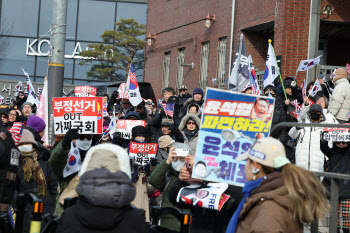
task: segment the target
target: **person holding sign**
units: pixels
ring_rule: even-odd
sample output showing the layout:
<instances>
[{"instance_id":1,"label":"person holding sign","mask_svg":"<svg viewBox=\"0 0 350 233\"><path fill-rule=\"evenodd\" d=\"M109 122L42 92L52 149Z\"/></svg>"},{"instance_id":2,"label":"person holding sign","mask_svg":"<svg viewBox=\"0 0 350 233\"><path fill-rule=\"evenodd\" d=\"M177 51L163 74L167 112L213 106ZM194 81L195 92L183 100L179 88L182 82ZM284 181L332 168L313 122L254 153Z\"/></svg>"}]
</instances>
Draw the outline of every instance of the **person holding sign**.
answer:
<instances>
[{"instance_id":1,"label":"person holding sign","mask_svg":"<svg viewBox=\"0 0 350 233\"><path fill-rule=\"evenodd\" d=\"M350 143L343 141L337 141L333 142L333 146L334 147L330 148L327 141L323 139L323 135L328 132L324 131L321 136L320 145L320 149L329 159L327 163L326 171L328 172L344 174L350 174ZM340 223L340 212L342 217L342 229L344 233L350 233L350 207L350 183L344 180L335 180L339 188L339 196L338 227L338 232L341 228ZM326 178L322 182L326 187L330 185L330 180Z\"/></svg>"},{"instance_id":2,"label":"person holding sign","mask_svg":"<svg viewBox=\"0 0 350 233\"><path fill-rule=\"evenodd\" d=\"M226 233L269 232L280 232L289 233L303 232L303 225L314 221L323 218L328 211L329 205L322 185L319 180L313 173L293 165L286 157L285 150L281 142L271 137L267 137L258 140L250 147L248 151L236 158L237 161L241 161L246 160L245 170L247 181L243 189L244 197L231 219L226 231Z\"/></svg>"}]
</instances>

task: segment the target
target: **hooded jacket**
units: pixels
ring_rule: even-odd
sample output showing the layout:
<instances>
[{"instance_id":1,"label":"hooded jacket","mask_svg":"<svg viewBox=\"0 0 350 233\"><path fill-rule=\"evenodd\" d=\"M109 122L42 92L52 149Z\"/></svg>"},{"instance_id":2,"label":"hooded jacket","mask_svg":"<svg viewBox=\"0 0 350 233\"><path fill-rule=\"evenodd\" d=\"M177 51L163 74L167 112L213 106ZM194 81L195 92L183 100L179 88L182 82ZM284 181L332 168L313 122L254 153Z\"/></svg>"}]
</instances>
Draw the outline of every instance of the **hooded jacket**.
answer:
<instances>
[{"instance_id":1,"label":"hooded jacket","mask_svg":"<svg viewBox=\"0 0 350 233\"><path fill-rule=\"evenodd\" d=\"M348 121L349 119L348 115L350 110L350 86L349 81L345 78L341 78L336 80L336 76L335 79L335 87L332 93L332 96L330 100L329 107L330 112L339 120Z\"/></svg>"},{"instance_id":2,"label":"hooded jacket","mask_svg":"<svg viewBox=\"0 0 350 233\"><path fill-rule=\"evenodd\" d=\"M252 191L252 193L250 197L246 199L242 209L240 213L236 233L270 232L297 233L303 233L303 227L301 223L294 218L289 211L290 206L287 188L284 185L281 172L275 172L268 175L261 183L258 188Z\"/></svg>"},{"instance_id":3,"label":"hooded jacket","mask_svg":"<svg viewBox=\"0 0 350 233\"><path fill-rule=\"evenodd\" d=\"M85 172L80 178L79 184L76 189L79 195L79 199L77 203L71 207L65 210L62 216L62 221L56 231L58 233L63 232L72 233L85 232L87 233L92 232L97 233L118 232L139 233L148 232L145 222L145 218L142 211L131 206L130 203L134 198L136 193L136 189L131 182L129 177L125 172L119 171L113 173L105 168L98 168Z\"/></svg>"},{"instance_id":4,"label":"hooded jacket","mask_svg":"<svg viewBox=\"0 0 350 233\"><path fill-rule=\"evenodd\" d=\"M192 113L188 113L184 118L183 117L179 126L179 130L180 130L184 137L184 143L190 146L194 154L195 154L198 140L199 130L198 130L200 126L200 120L196 115ZM186 134L188 134L186 126L187 124L187 122L190 118L194 120L196 122L197 126L197 130L193 136L189 139Z\"/></svg>"}]
</instances>

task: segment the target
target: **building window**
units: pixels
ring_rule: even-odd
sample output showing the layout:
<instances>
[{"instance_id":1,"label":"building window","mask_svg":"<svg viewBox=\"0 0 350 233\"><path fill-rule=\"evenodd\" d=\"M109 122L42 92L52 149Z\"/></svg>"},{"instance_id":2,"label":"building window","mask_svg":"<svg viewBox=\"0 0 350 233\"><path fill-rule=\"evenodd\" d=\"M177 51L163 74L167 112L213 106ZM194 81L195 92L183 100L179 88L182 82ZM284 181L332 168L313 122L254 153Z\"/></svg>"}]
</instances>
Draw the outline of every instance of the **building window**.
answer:
<instances>
[{"instance_id":1,"label":"building window","mask_svg":"<svg viewBox=\"0 0 350 233\"><path fill-rule=\"evenodd\" d=\"M176 90L178 91L181 85L183 84L184 68L182 65L185 61L185 48L180 48L182 49L179 49L177 60L177 73Z\"/></svg>"},{"instance_id":2,"label":"building window","mask_svg":"<svg viewBox=\"0 0 350 233\"><path fill-rule=\"evenodd\" d=\"M209 42L205 42L202 44L201 51L201 57L200 70L199 85L202 89L206 88L207 84L208 70L209 52Z\"/></svg>"},{"instance_id":3,"label":"building window","mask_svg":"<svg viewBox=\"0 0 350 233\"><path fill-rule=\"evenodd\" d=\"M219 39L218 46L217 51L218 49L217 75L217 82L218 88L224 88L225 82L225 73L226 63L227 45L227 38L225 37Z\"/></svg>"},{"instance_id":4,"label":"building window","mask_svg":"<svg viewBox=\"0 0 350 233\"><path fill-rule=\"evenodd\" d=\"M163 86L162 90L163 89L169 86L169 81L170 65L170 57L171 53L170 52L166 52L165 55L163 63L163 80L162 84Z\"/></svg>"}]
</instances>

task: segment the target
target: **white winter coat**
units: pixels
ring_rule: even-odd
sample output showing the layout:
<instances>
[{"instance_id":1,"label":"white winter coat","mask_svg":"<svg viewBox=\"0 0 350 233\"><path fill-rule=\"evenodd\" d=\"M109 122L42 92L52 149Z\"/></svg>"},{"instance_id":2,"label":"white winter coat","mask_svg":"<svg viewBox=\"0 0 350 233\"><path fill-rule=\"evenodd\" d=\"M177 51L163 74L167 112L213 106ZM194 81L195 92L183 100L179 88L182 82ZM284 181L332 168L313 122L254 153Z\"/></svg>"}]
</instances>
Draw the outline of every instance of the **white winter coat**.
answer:
<instances>
[{"instance_id":1,"label":"white winter coat","mask_svg":"<svg viewBox=\"0 0 350 233\"><path fill-rule=\"evenodd\" d=\"M323 129L322 124L325 123L335 124L338 123L334 116L328 112L327 114L327 109L323 109L325 117L325 121L321 122L319 127L306 127L299 130L294 127L288 133L291 138L298 139L295 153L295 157L296 165L305 169L316 172L324 172L324 161L325 157L323 153L321 152L320 147L320 134ZM308 117L305 119L305 123L311 123Z\"/></svg>"},{"instance_id":2,"label":"white winter coat","mask_svg":"<svg viewBox=\"0 0 350 233\"><path fill-rule=\"evenodd\" d=\"M345 121L349 121L348 114L350 110L350 86L349 81L345 78L340 78L342 79L338 79L335 83L335 87L332 93L332 96L330 100L329 107L330 112L338 119Z\"/></svg>"}]
</instances>

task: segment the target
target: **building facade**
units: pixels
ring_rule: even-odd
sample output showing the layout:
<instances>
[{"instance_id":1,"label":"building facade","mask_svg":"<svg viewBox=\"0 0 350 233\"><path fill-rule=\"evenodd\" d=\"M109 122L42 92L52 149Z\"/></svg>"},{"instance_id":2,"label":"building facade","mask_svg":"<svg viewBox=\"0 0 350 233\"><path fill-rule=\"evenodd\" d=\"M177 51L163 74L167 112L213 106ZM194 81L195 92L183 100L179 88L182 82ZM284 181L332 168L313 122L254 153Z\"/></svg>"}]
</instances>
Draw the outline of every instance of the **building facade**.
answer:
<instances>
[{"instance_id":1,"label":"building facade","mask_svg":"<svg viewBox=\"0 0 350 233\"><path fill-rule=\"evenodd\" d=\"M212 80L216 79L215 87L226 88L225 79L229 77L229 70L238 46L239 36L242 32L246 44L247 54L251 54L261 83L263 76L268 46L268 39L272 39L276 56L280 59L280 69L282 78L289 76L297 76L299 85L304 80L311 81L319 74L330 74L331 70L337 67L345 67L346 63L350 61L350 46L347 42L350 36L350 1L344 0L301 0L287 1L265 0L208 0L196 1L174 0L150 0L147 19L147 35L151 35L153 43L146 46L145 81L151 82L157 96L160 97L161 89L166 86L177 87L181 84L187 85L190 92L196 87L214 86ZM322 55L320 65L306 72L296 72L300 61L313 58ZM215 16L215 20L209 28L205 28L205 21L197 21L206 17L208 13ZM192 62L195 67L181 66ZM231 23L234 27L231 32Z\"/></svg>"},{"instance_id":2,"label":"building facade","mask_svg":"<svg viewBox=\"0 0 350 233\"><path fill-rule=\"evenodd\" d=\"M20 80L24 81L22 67L28 73L34 82L43 82L45 76L47 76L51 20L52 10L52 1L38 0L0 0L0 7L1 11L0 20L0 80ZM111 30L115 29L115 23L122 18L133 18L140 23L145 24L147 12L147 0L69 0L68 3L65 52L65 61L64 84L84 85L91 81L95 82L99 80L92 80L87 78L86 72L90 70L91 66L87 65L79 65L80 59L79 52L86 49L88 44L101 43L102 41L100 35L106 30ZM142 79L143 70L140 73Z\"/></svg>"}]
</instances>

